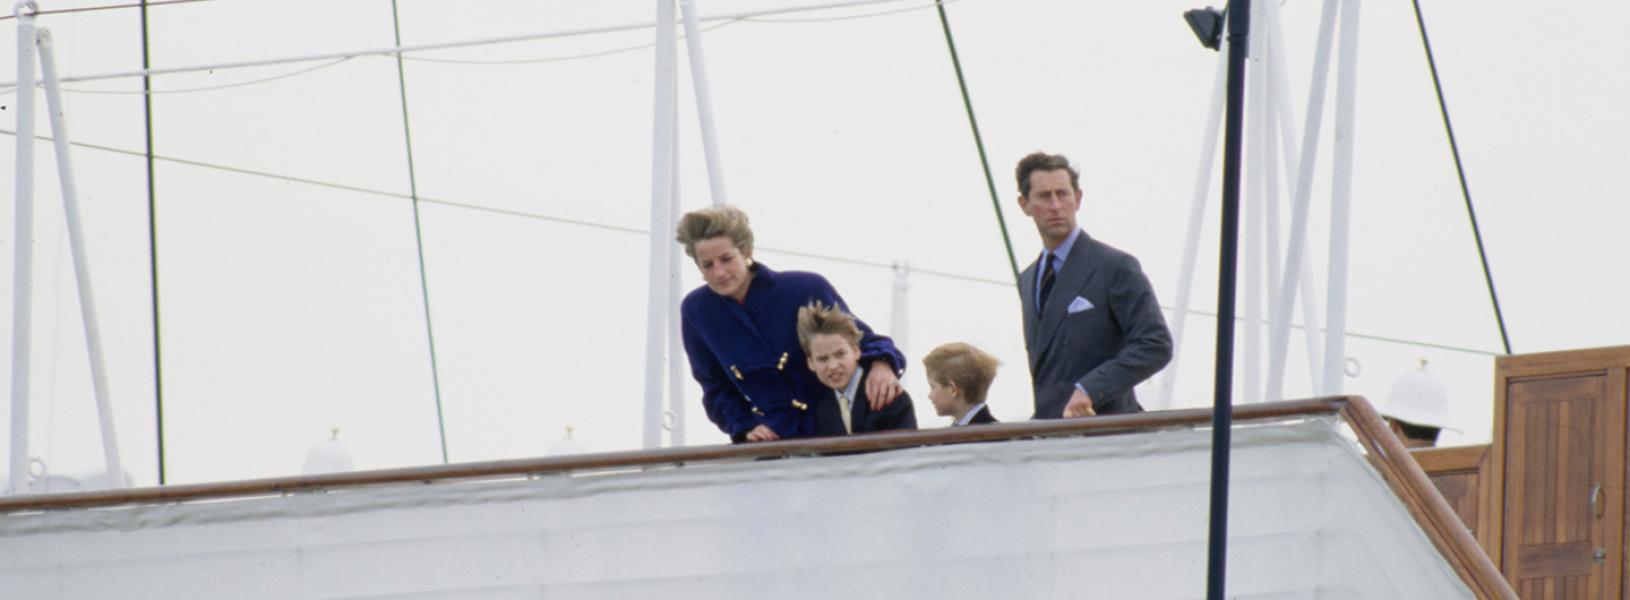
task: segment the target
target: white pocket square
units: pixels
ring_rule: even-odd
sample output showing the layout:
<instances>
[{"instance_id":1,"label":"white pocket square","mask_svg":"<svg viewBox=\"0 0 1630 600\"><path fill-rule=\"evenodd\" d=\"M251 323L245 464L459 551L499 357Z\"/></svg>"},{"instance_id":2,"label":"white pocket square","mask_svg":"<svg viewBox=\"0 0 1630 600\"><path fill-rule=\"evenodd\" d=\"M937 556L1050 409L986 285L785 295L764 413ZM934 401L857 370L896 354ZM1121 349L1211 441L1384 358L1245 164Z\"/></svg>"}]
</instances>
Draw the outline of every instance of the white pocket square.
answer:
<instances>
[{"instance_id":1,"label":"white pocket square","mask_svg":"<svg viewBox=\"0 0 1630 600\"><path fill-rule=\"evenodd\" d=\"M1067 314L1074 314L1094 308L1096 306L1083 297L1076 296L1067 307Z\"/></svg>"}]
</instances>

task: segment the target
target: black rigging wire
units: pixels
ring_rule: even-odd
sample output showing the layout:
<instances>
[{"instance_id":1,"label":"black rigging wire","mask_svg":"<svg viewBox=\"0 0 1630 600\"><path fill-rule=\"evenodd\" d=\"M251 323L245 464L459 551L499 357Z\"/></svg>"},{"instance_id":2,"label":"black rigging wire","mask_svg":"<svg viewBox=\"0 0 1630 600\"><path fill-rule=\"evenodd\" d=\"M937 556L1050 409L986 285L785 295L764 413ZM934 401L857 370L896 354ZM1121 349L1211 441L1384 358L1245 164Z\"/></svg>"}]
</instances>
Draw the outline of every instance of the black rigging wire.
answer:
<instances>
[{"instance_id":1,"label":"black rigging wire","mask_svg":"<svg viewBox=\"0 0 1630 600\"><path fill-rule=\"evenodd\" d=\"M1019 291L1019 270L989 163L967 87L957 51L944 7L944 0L936 0L936 7L946 40L967 116L971 127L983 172L1014 278L1015 291Z\"/></svg>"},{"instance_id":2,"label":"black rigging wire","mask_svg":"<svg viewBox=\"0 0 1630 600\"><path fill-rule=\"evenodd\" d=\"M590 221L419 195L418 202L469 211L571 226L625 233L642 237L650 235L648 229L603 222ZM411 200L413 196L399 192L364 187L181 158L157 155L155 160L205 169L273 179L281 181L394 199ZM784 248L757 246L756 251L891 271L895 268L893 264L815 252L807 252ZM1353 338L1485 356L1497 356L1500 352L1349 331L1347 335ZM913 267L910 273L960 281L1005 287L1012 286L1011 281L939 270ZM144 158L144 152L90 143L70 141L70 146ZM1211 318L1217 318L1216 312L1161 305L1163 309L1171 311L1181 310L1194 315ZM0 127L0 136L16 136L16 131ZM46 142L55 141L51 136L37 135L36 139ZM1292 323L1293 328L1302 329L1310 326Z\"/></svg>"},{"instance_id":3,"label":"black rigging wire","mask_svg":"<svg viewBox=\"0 0 1630 600\"><path fill-rule=\"evenodd\" d=\"M1512 350L1486 252L1464 170L1455 135L1447 108L1439 76L1419 0L1413 0L1415 14L1442 118L1447 134L1457 174L1473 233L1490 297L1495 314L1505 354L1511 354Z\"/></svg>"},{"instance_id":4,"label":"black rigging wire","mask_svg":"<svg viewBox=\"0 0 1630 600\"><path fill-rule=\"evenodd\" d=\"M167 482L166 471L163 399L162 347L156 202L154 137L151 86L151 76L142 75L145 140L144 158L147 184L148 219L153 329L153 353L158 485L163 485ZM140 20L142 47L142 67L144 71L150 69L150 58L148 2L144 0L140 3Z\"/></svg>"},{"instance_id":5,"label":"black rigging wire","mask_svg":"<svg viewBox=\"0 0 1630 600\"><path fill-rule=\"evenodd\" d=\"M442 398L439 383L439 373L428 283L425 264L421 212L416 180L404 66L401 53L397 53L395 57L398 74L411 205L415 230L415 239L431 371L442 462L447 465L449 458ZM397 46L401 45L399 12L396 0L391 1L394 39Z\"/></svg>"}]
</instances>

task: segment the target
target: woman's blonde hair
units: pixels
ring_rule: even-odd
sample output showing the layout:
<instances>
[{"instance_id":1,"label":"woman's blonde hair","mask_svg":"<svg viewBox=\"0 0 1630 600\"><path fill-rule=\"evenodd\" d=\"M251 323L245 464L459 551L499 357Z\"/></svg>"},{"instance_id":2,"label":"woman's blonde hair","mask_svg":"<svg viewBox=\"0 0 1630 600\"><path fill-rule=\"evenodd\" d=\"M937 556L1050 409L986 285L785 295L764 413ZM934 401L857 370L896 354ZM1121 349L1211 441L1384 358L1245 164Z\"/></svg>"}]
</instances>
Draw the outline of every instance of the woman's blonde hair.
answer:
<instances>
[{"instance_id":1,"label":"woman's blonde hair","mask_svg":"<svg viewBox=\"0 0 1630 600\"><path fill-rule=\"evenodd\" d=\"M995 376L1000 363L996 358L967 343L955 342L937 347L923 358L927 376L940 385L955 383L969 404L977 404L984 401L989 387Z\"/></svg>"},{"instance_id":2,"label":"woman's blonde hair","mask_svg":"<svg viewBox=\"0 0 1630 600\"><path fill-rule=\"evenodd\" d=\"M678 223L676 240L683 245L687 255L695 260L695 245L700 242L717 237L727 237L744 257L751 257L754 239L747 214L740 209L729 205L721 205L701 209L685 214Z\"/></svg>"}]
</instances>

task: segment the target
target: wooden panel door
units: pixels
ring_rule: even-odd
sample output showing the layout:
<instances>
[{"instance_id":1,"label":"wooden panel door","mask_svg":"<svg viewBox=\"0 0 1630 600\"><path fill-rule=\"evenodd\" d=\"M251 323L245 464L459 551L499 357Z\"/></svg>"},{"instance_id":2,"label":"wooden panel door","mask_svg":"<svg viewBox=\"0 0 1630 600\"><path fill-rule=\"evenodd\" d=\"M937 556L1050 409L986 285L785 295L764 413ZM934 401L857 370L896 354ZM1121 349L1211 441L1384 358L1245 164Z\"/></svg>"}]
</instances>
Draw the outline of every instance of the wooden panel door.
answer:
<instances>
[{"instance_id":1,"label":"wooden panel door","mask_svg":"<svg viewBox=\"0 0 1630 600\"><path fill-rule=\"evenodd\" d=\"M1505 452L1502 569L1521 598L1533 600L1619 599L1624 556L1622 509L1613 509L1623 501L1625 441L1623 395L1622 369L1569 376L1509 380L1505 396Z\"/></svg>"},{"instance_id":2,"label":"wooden panel door","mask_svg":"<svg viewBox=\"0 0 1630 600\"><path fill-rule=\"evenodd\" d=\"M1489 531L1499 526L1497 519L1489 520L1485 503L1489 495L1483 487L1490 484L1487 473L1490 445L1441 448L1425 448L1411 450L1411 454L1473 536L1491 557L1498 555L1491 550Z\"/></svg>"}]
</instances>

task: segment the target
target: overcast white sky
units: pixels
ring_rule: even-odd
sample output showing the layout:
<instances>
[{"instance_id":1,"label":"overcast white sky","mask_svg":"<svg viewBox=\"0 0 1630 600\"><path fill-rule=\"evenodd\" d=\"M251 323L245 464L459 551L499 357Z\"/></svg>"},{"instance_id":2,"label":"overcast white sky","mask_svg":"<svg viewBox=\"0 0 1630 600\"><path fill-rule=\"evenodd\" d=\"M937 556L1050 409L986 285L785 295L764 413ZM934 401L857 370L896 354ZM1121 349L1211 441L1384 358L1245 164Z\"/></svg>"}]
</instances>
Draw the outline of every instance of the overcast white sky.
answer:
<instances>
[{"instance_id":1,"label":"overcast white sky","mask_svg":"<svg viewBox=\"0 0 1630 600\"><path fill-rule=\"evenodd\" d=\"M189 482L296 474L308 448L337 426L363 469L439 462L436 381L452 461L541 455L570 428L592 450L632 449L640 444L649 217L653 54L649 48L584 57L651 42L651 29L417 54L404 67L413 156L411 184L395 60L366 56L262 84L189 92L296 72L316 63L155 77L153 103L167 480ZM944 424L929 408L919 359L938 343L969 340L1003 359L991 404L1008 421L1030 413L1016 293L935 11L914 1L713 23L705 39L728 196L753 216L763 263L827 274L861 317L879 329L907 331L908 383L925 427ZM1617 235L1630 220L1630 121L1624 3L1581 1L1519 11L1515 3L1450 4L1422 2L1514 348L1518 353L1621 344L1630 339L1630 290ZM1084 3L1066 0L959 0L948 8L1020 266L1040 252L1036 234L1016 206L1011 164L1033 149L1067 153L1083 168L1083 222L1090 234L1139 255L1164 305L1173 306L1216 55L1199 47L1179 17L1193 2ZM1360 27L1348 352L1361 368L1344 389L1380 400L1393 380L1425 358L1448 385L1463 443L1487 440L1498 333L1409 4L1364 2ZM67 103L123 459L137 485L157 483L153 327L142 109L137 78L72 84ZM85 475L102 466L51 146L38 143L32 449L57 473ZM170 67L392 46L390 1L219 1L152 8L152 64ZM651 21L652 2L399 1L406 45ZM56 34L61 70L71 76L139 69L141 29L133 11L41 17ZM1287 71L1300 130L1320 2L1284 2ZM1213 321L1195 314L1181 348L1177 406L1209 406ZM681 100L682 203L689 210L710 202L687 70ZM1309 255L1324 299L1332 123L1325 122ZM12 290L14 135L0 143L3 289ZM1191 310L1215 308L1216 201L1209 202ZM416 183L438 377L432 374L410 192ZM688 444L726 442L700 412L696 384L686 379ZM910 263L908 327L890 319L895 262ZM698 0L704 16L811 2ZM15 21L0 21L0 80L15 80ZM1311 393L1296 336L1286 394ZM2 90L3 129L14 131L15 92ZM42 2L49 9L100 2Z\"/></svg>"}]
</instances>

